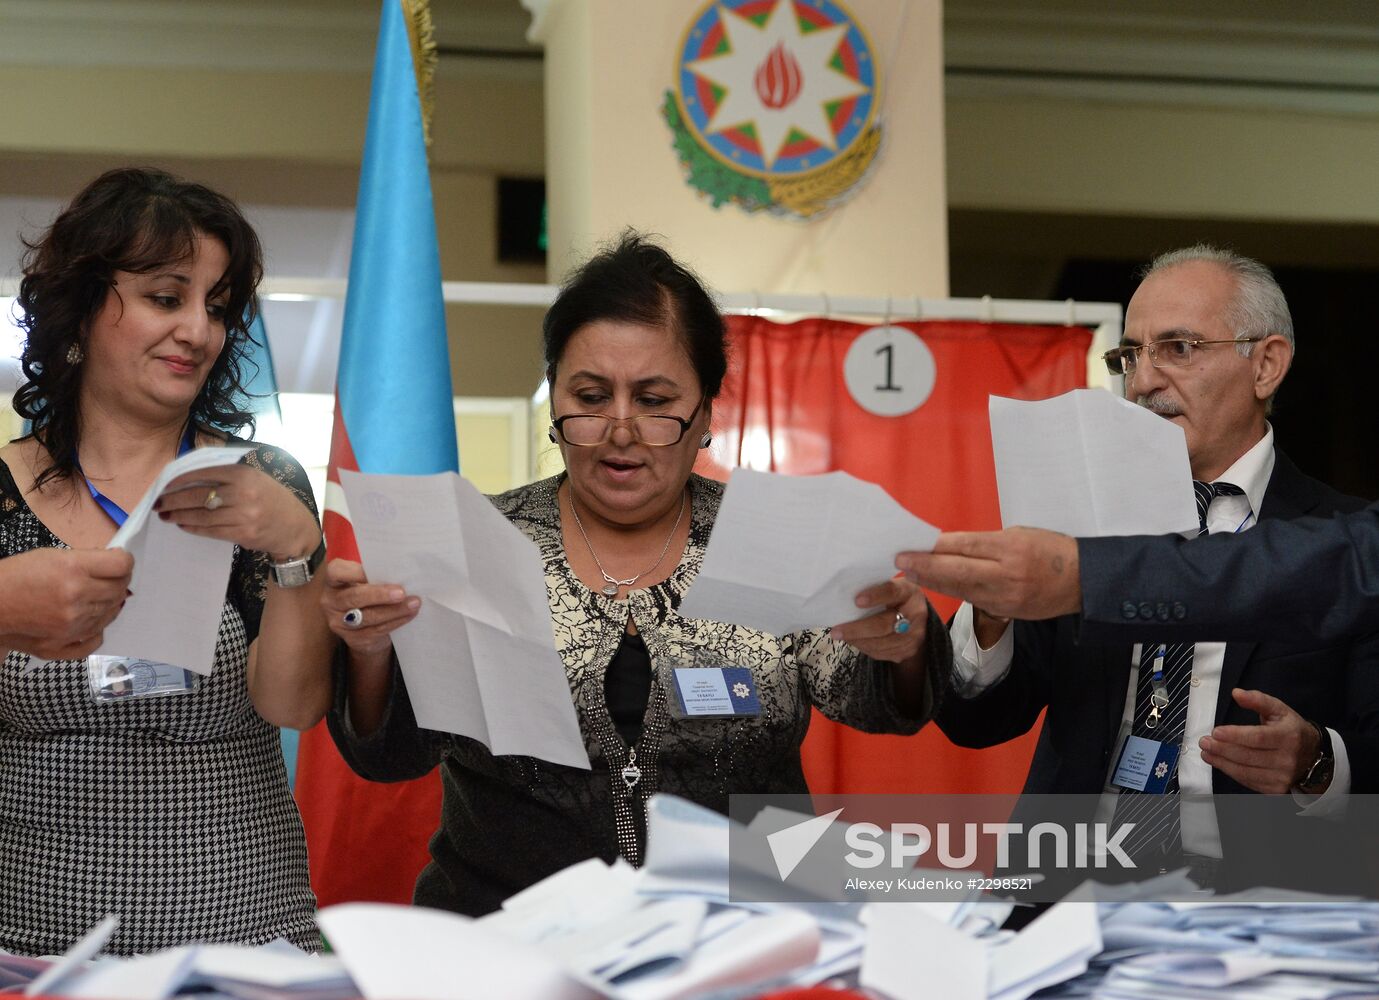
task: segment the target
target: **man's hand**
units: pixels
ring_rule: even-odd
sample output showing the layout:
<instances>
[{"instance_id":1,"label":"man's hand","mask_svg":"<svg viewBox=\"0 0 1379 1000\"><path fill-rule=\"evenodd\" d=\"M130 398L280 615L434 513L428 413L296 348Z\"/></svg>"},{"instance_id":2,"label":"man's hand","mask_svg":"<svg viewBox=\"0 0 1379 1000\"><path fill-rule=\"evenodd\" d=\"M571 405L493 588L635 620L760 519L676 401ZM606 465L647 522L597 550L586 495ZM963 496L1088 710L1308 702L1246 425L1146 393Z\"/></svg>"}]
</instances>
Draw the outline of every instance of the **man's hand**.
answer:
<instances>
[{"instance_id":1,"label":"man's hand","mask_svg":"<svg viewBox=\"0 0 1379 1000\"><path fill-rule=\"evenodd\" d=\"M26 652L50 660L83 658L100 646L104 628L115 618L127 597L134 559L124 550L83 550L43 548L0 559L0 647Z\"/></svg>"},{"instance_id":2,"label":"man's hand","mask_svg":"<svg viewBox=\"0 0 1379 1000\"><path fill-rule=\"evenodd\" d=\"M1041 529L1017 527L991 533L943 533L932 553L902 552L896 557L896 566L924 587L961 598L992 615L1029 620L1039 620L1080 611L1081 601L1077 542L1074 538Z\"/></svg>"},{"instance_id":3,"label":"man's hand","mask_svg":"<svg viewBox=\"0 0 1379 1000\"><path fill-rule=\"evenodd\" d=\"M1212 733L1199 741L1203 761L1255 792L1281 794L1294 787L1305 775L1318 754L1319 742L1317 731L1310 723L1279 699L1258 690L1234 689L1231 694L1240 707L1259 713L1261 724L1253 726L1228 725L1215 727Z\"/></svg>"}]
</instances>

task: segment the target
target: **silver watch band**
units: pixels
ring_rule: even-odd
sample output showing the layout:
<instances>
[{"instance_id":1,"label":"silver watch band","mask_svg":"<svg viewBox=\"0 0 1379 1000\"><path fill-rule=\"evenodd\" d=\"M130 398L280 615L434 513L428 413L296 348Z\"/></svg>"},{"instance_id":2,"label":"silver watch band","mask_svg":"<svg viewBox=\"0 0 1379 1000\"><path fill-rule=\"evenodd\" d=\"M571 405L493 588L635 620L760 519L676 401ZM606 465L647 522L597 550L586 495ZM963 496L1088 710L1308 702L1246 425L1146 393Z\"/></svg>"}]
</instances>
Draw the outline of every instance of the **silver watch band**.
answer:
<instances>
[{"instance_id":1,"label":"silver watch band","mask_svg":"<svg viewBox=\"0 0 1379 1000\"><path fill-rule=\"evenodd\" d=\"M271 567L275 582L280 588L291 589L304 586L309 583L325 558L325 541L323 535L321 541L316 549L309 555L283 561L271 563Z\"/></svg>"}]
</instances>

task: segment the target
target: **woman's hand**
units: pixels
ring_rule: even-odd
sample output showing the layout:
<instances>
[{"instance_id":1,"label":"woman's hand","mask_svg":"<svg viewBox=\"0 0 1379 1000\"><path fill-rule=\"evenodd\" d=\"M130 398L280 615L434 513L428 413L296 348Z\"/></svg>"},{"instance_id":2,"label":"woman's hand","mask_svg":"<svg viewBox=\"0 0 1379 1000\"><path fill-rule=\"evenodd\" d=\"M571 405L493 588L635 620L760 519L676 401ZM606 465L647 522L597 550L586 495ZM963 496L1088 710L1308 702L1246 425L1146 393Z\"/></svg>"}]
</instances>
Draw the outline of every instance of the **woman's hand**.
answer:
<instances>
[{"instance_id":1,"label":"woman's hand","mask_svg":"<svg viewBox=\"0 0 1379 1000\"><path fill-rule=\"evenodd\" d=\"M345 560L332 560L326 567L326 588L321 600L321 605L331 631L342 640L356 656L371 659L386 655L391 645L391 632L415 618L421 606L421 598L408 596L401 586L386 584L369 584L361 563Z\"/></svg>"},{"instance_id":2,"label":"woman's hand","mask_svg":"<svg viewBox=\"0 0 1379 1000\"><path fill-rule=\"evenodd\" d=\"M835 626L829 632L834 639L848 644L875 660L902 663L918 656L924 644L928 611L927 599L919 587L902 576L866 589L857 596L856 603L860 609L883 608L880 612L863 619ZM896 632L902 616L908 625L905 631Z\"/></svg>"},{"instance_id":3,"label":"woman's hand","mask_svg":"<svg viewBox=\"0 0 1379 1000\"><path fill-rule=\"evenodd\" d=\"M320 544L321 530L310 510L292 491L263 472L241 463L199 470L174 479L154 506L160 517L194 534L235 542L245 549L267 553L277 562L309 556Z\"/></svg>"},{"instance_id":4,"label":"woman's hand","mask_svg":"<svg viewBox=\"0 0 1379 1000\"><path fill-rule=\"evenodd\" d=\"M11 648L50 660L83 658L100 646L104 628L115 618L125 602L134 562L128 553L119 549L97 550L37 548L0 560L0 655Z\"/></svg>"}]
</instances>

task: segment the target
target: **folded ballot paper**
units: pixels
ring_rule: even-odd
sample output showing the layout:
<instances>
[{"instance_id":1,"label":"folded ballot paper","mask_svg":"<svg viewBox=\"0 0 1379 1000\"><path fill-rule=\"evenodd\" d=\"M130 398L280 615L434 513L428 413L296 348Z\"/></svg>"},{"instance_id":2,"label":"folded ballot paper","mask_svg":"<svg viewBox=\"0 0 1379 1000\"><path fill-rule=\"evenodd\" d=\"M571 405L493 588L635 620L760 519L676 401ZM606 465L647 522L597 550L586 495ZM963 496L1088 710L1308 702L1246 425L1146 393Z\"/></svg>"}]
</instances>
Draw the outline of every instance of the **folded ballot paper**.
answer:
<instances>
[{"instance_id":1,"label":"folded ballot paper","mask_svg":"<svg viewBox=\"0 0 1379 1000\"><path fill-rule=\"evenodd\" d=\"M590 766L562 662L556 650L541 557L534 543L519 532L473 485L454 472L428 476L373 475L341 470L342 485L365 569L370 581L396 583L423 600L417 618L393 632L393 641L419 727L475 738L496 754L519 754L586 769Z\"/></svg>"},{"instance_id":2,"label":"folded ballot paper","mask_svg":"<svg viewBox=\"0 0 1379 1000\"><path fill-rule=\"evenodd\" d=\"M804 478L740 469L732 471L701 568L678 610L684 617L716 620L781 635L806 628L825 628L867 616L854 602L858 592L895 576L894 557L901 550L932 551L939 530L908 512L879 486L838 472Z\"/></svg>"},{"instance_id":3,"label":"folded ballot paper","mask_svg":"<svg viewBox=\"0 0 1379 1000\"><path fill-rule=\"evenodd\" d=\"M235 464L251 449L239 447L193 449L166 465L111 541L109 548L123 548L135 557L130 596L118 617L104 631L104 639L96 654L135 657L176 665L203 676L211 673L234 550L232 542L195 535L153 515L153 506L172 480L184 474Z\"/></svg>"},{"instance_id":4,"label":"folded ballot paper","mask_svg":"<svg viewBox=\"0 0 1379 1000\"><path fill-rule=\"evenodd\" d=\"M1195 529L1199 524L1184 433L1170 420L1100 389L1078 389L1037 403L990 396L989 412L1002 524L1044 528L1080 537L1177 533Z\"/></svg>"}]
</instances>

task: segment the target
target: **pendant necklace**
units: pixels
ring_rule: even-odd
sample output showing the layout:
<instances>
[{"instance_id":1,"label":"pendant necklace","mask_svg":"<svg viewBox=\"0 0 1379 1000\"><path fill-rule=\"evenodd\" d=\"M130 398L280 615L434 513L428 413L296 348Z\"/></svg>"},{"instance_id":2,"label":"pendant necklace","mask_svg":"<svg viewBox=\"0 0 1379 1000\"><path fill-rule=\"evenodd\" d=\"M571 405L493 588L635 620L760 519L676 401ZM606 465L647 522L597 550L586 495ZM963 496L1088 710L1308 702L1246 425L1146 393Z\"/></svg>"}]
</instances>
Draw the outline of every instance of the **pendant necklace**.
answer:
<instances>
[{"instance_id":1,"label":"pendant necklace","mask_svg":"<svg viewBox=\"0 0 1379 1000\"><path fill-rule=\"evenodd\" d=\"M664 559L685 512L686 498L682 492L680 508L675 522L656 561L648 568L628 579L617 579L607 572L592 545L584 527L573 498L572 489L569 498L571 508L576 524L587 547L596 564L605 583L601 590L604 595L614 599L617 595L620 587L631 587L643 576L654 571Z\"/></svg>"},{"instance_id":2,"label":"pendant necklace","mask_svg":"<svg viewBox=\"0 0 1379 1000\"><path fill-rule=\"evenodd\" d=\"M636 762L636 747L632 745L629 749L628 764L621 769L620 775L629 795L638 783L642 775L641 769Z\"/></svg>"}]
</instances>

